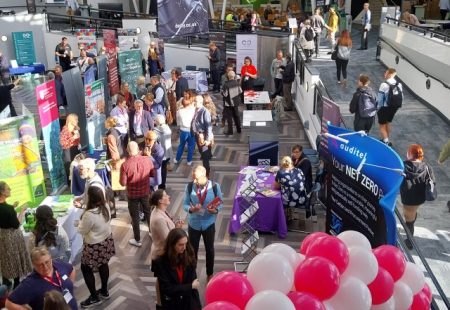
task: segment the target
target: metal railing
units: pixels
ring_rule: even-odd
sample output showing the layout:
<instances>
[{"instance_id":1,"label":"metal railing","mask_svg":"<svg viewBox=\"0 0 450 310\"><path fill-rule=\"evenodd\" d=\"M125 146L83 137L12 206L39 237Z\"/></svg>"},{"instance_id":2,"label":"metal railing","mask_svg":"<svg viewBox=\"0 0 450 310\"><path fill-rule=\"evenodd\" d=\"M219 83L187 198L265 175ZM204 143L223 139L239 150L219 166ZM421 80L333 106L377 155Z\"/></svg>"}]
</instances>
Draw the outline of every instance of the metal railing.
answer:
<instances>
[{"instance_id":1,"label":"metal railing","mask_svg":"<svg viewBox=\"0 0 450 310\"><path fill-rule=\"evenodd\" d=\"M418 25L411 24L394 18L388 17L386 17L386 23L390 24L394 24L400 27L400 26L404 26L404 27L417 32L421 33L425 36L429 34L431 38L436 38L441 40L444 42L450 42L450 35L444 32L429 29L422 26Z\"/></svg>"}]
</instances>

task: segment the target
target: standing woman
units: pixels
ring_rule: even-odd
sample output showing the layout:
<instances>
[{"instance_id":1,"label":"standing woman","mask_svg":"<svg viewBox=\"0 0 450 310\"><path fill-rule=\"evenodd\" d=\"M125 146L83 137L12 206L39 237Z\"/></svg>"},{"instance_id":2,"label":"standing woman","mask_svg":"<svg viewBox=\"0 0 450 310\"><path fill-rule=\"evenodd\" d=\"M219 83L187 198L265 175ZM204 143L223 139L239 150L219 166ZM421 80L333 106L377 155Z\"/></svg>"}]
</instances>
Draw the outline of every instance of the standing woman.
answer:
<instances>
[{"instance_id":1,"label":"standing woman","mask_svg":"<svg viewBox=\"0 0 450 310\"><path fill-rule=\"evenodd\" d=\"M414 234L414 225L417 218L417 210L425 201L426 181L430 179L434 182L435 180L434 174L432 168L424 160L424 152L422 146L419 144L411 144L408 149L407 154L407 159L404 163L404 169L405 177L400 187L401 200L403 205L403 212L406 224L412 235ZM408 248L412 250L413 246L409 239L405 239L405 243Z\"/></svg>"},{"instance_id":2,"label":"standing woman","mask_svg":"<svg viewBox=\"0 0 450 310\"><path fill-rule=\"evenodd\" d=\"M121 160L125 157L125 153L120 136L120 133L117 126L117 119L111 116L106 119L104 124L107 131L106 133L107 149L107 159L110 159L114 170L120 170Z\"/></svg>"},{"instance_id":3,"label":"standing woman","mask_svg":"<svg viewBox=\"0 0 450 310\"><path fill-rule=\"evenodd\" d=\"M98 186L90 186L88 190L88 203L85 210L81 216L78 226L78 232L83 236L83 248L81 258L81 270L86 284L91 295L84 301L80 303L82 308L86 308L102 303L102 299L110 299L108 290L109 268L108 264L110 259L115 253L114 241L112 237L110 223L111 219L110 210L105 198L105 194L102 188ZM96 289L94 272L99 271L101 282L101 289L97 291Z\"/></svg>"},{"instance_id":4,"label":"standing woman","mask_svg":"<svg viewBox=\"0 0 450 310\"><path fill-rule=\"evenodd\" d=\"M25 242L20 226L26 209L23 207L18 217L15 208L17 208L18 202L13 205L7 204L6 199L11 195L9 186L4 182L0 180L0 264L0 268L2 276L2 283L10 288L16 288L19 284L20 278L32 271ZM9 280L14 279L13 283Z\"/></svg>"},{"instance_id":5,"label":"standing woman","mask_svg":"<svg viewBox=\"0 0 450 310\"><path fill-rule=\"evenodd\" d=\"M277 173L275 179L274 188L281 189L281 193L287 221L292 220L292 208L305 207L306 200L305 183L305 178L302 171L299 169L294 167L291 157L287 156L282 158L280 170ZM306 217L311 217L310 210L306 210Z\"/></svg>"},{"instance_id":6,"label":"standing woman","mask_svg":"<svg viewBox=\"0 0 450 310\"><path fill-rule=\"evenodd\" d=\"M124 97L126 102L126 106L128 107L128 111L131 112L131 110L134 110L134 102L136 98L136 96L130 92L129 88L129 84L127 82L123 82L121 85L120 90L120 94Z\"/></svg>"},{"instance_id":7,"label":"standing woman","mask_svg":"<svg viewBox=\"0 0 450 310\"><path fill-rule=\"evenodd\" d=\"M159 67L160 65L159 60L160 62L159 57L156 47L156 42L151 42L148 51L148 60L147 64L148 64L150 78L151 77L159 74Z\"/></svg>"},{"instance_id":8,"label":"standing woman","mask_svg":"<svg viewBox=\"0 0 450 310\"><path fill-rule=\"evenodd\" d=\"M349 60L352 47L352 41L349 34L349 30L343 30L337 42L337 57L336 61L337 75L337 83L341 85L341 71L343 77L342 84L343 88L347 86L347 67Z\"/></svg>"},{"instance_id":9,"label":"standing woman","mask_svg":"<svg viewBox=\"0 0 450 310\"><path fill-rule=\"evenodd\" d=\"M210 113L213 127L215 124L216 126L217 118L217 114L216 107L211 97L208 93L202 94L204 102L204 106Z\"/></svg>"},{"instance_id":10,"label":"standing woman","mask_svg":"<svg viewBox=\"0 0 450 310\"><path fill-rule=\"evenodd\" d=\"M201 305L198 290L200 286L200 282L197 278L196 269L196 257L193 249L189 242L186 232L180 228L175 228L170 231L166 240L163 253L155 262L155 268L159 282L162 305L162 309L169 310L201 310Z\"/></svg>"},{"instance_id":11,"label":"standing woman","mask_svg":"<svg viewBox=\"0 0 450 310\"><path fill-rule=\"evenodd\" d=\"M69 239L65 230L61 227L59 227L57 221L54 217L52 209L46 205L41 205L36 210L36 223L35 228L29 239L29 249L40 246L46 246L52 258L61 261L68 263L71 256L71 251Z\"/></svg>"},{"instance_id":12,"label":"standing woman","mask_svg":"<svg viewBox=\"0 0 450 310\"><path fill-rule=\"evenodd\" d=\"M67 116L65 125L62 129L60 133L60 143L63 151L63 155L64 165L67 177L69 180L70 172L70 165L73 160L78 153L79 155L80 137L80 129L78 125L78 115L72 113Z\"/></svg>"},{"instance_id":13,"label":"standing woman","mask_svg":"<svg viewBox=\"0 0 450 310\"><path fill-rule=\"evenodd\" d=\"M164 155L161 167L161 182L158 188L165 189L166 178L167 176L167 170L171 171L170 162L171 159L174 159L174 153L172 149L172 132L170 128L166 123L163 115L158 114L155 119L155 126L154 130L157 134L160 142L164 150Z\"/></svg>"},{"instance_id":14,"label":"standing woman","mask_svg":"<svg viewBox=\"0 0 450 310\"><path fill-rule=\"evenodd\" d=\"M117 124L116 128L120 133L120 137L122 144L123 149L126 150L128 143L128 138L129 118L128 109L126 100L124 96L118 93L117 97L116 106L111 110L110 115L116 118Z\"/></svg>"},{"instance_id":15,"label":"standing woman","mask_svg":"<svg viewBox=\"0 0 450 310\"><path fill-rule=\"evenodd\" d=\"M195 147L195 137L191 130L191 126L195 113L195 107L192 100L188 99L191 95L191 91L184 91L185 96L179 100L182 100L183 107L178 110L176 115L177 121L177 125L179 126L180 130L179 138L180 140L174 162L176 164L180 162L186 143L188 144L187 160L187 164L190 165L192 164L193 155Z\"/></svg>"}]
</instances>

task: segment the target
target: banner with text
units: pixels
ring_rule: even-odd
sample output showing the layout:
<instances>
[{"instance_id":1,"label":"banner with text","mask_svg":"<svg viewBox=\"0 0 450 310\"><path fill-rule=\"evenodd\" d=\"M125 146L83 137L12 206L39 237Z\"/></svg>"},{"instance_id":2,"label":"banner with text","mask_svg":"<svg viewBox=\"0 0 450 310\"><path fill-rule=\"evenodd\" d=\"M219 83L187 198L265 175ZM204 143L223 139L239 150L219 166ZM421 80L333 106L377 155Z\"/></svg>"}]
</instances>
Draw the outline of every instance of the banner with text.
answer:
<instances>
[{"instance_id":1,"label":"banner with text","mask_svg":"<svg viewBox=\"0 0 450 310\"><path fill-rule=\"evenodd\" d=\"M102 80L103 84L104 95L105 103L105 114L108 115L111 109L110 104L110 98L108 81L107 64L107 56L105 55L101 55L96 57L97 66L98 70L98 80Z\"/></svg>"},{"instance_id":2,"label":"banner with text","mask_svg":"<svg viewBox=\"0 0 450 310\"><path fill-rule=\"evenodd\" d=\"M44 141L46 155L51 184L52 184L52 191L57 192L62 186L66 185L66 175L64 167L64 163L62 157L62 150L59 141L60 128L59 117L59 112L56 97L55 81L53 80L37 86L35 89L42 133Z\"/></svg>"},{"instance_id":3,"label":"banner with text","mask_svg":"<svg viewBox=\"0 0 450 310\"><path fill-rule=\"evenodd\" d=\"M403 178L403 163L397 153L383 143L371 137L330 125L328 125L328 149L332 160L331 183L328 189L328 202L326 226L329 233L336 235L343 231L350 230L356 230L367 236L373 248L385 243L396 245L396 225L394 212L397 193Z\"/></svg>"},{"instance_id":4,"label":"banner with text","mask_svg":"<svg viewBox=\"0 0 450 310\"><path fill-rule=\"evenodd\" d=\"M119 67L119 71L121 78L121 83L128 82L130 91L132 93L136 93L136 81L138 77L142 75L142 58L140 50L133 50L127 51L119 52L118 57Z\"/></svg>"},{"instance_id":5,"label":"banner with text","mask_svg":"<svg viewBox=\"0 0 450 310\"><path fill-rule=\"evenodd\" d=\"M248 56L252 59L252 64L258 69L257 57L258 53L257 42L258 44L258 36L255 34L236 34L236 71L239 75L242 67L244 63L244 58Z\"/></svg>"},{"instance_id":6,"label":"banner with text","mask_svg":"<svg viewBox=\"0 0 450 310\"><path fill-rule=\"evenodd\" d=\"M8 200L8 203L12 204L17 201L22 205L26 203L31 207L37 207L46 196L46 192L43 171L40 158L38 141L36 135L35 125L33 115L27 114L21 116L0 120L0 180L6 182L11 189L11 196Z\"/></svg>"},{"instance_id":7,"label":"banner with text","mask_svg":"<svg viewBox=\"0 0 450 310\"><path fill-rule=\"evenodd\" d=\"M206 0L199 0L195 1L165 1L160 5L158 5L158 31L161 38L172 38L178 36L188 36L200 34L208 32L208 5Z\"/></svg>"},{"instance_id":8,"label":"banner with text","mask_svg":"<svg viewBox=\"0 0 450 310\"><path fill-rule=\"evenodd\" d=\"M98 80L88 85L85 85L85 99L86 121L86 129L88 136L88 151L91 155L94 150L103 149L103 142L102 138L106 130L105 131L104 123L106 119L105 112L105 104L103 84L103 80Z\"/></svg>"},{"instance_id":9,"label":"banner with text","mask_svg":"<svg viewBox=\"0 0 450 310\"><path fill-rule=\"evenodd\" d=\"M34 48L33 31L27 31L25 32L12 32L16 58L18 65L30 65L36 62L35 50Z\"/></svg>"},{"instance_id":10,"label":"banner with text","mask_svg":"<svg viewBox=\"0 0 450 310\"><path fill-rule=\"evenodd\" d=\"M96 37L96 33L95 29L77 29L76 32L77 41L79 50L83 49L90 53L94 55L98 55L97 54L96 44L97 46Z\"/></svg>"},{"instance_id":11,"label":"banner with text","mask_svg":"<svg viewBox=\"0 0 450 310\"><path fill-rule=\"evenodd\" d=\"M139 49L138 35L136 29L128 29L118 28L117 31L118 37L119 47L121 51L125 51Z\"/></svg>"},{"instance_id":12,"label":"banner with text","mask_svg":"<svg viewBox=\"0 0 450 310\"><path fill-rule=\"evenodd\" d=\"M117 57L117 48L115 34L115 30L107 29L103 29L104 46L106 49L107 60L108 74L108 85L111 97L119 93L120 89L118 74Z\"/></svg>"}]
</instances>

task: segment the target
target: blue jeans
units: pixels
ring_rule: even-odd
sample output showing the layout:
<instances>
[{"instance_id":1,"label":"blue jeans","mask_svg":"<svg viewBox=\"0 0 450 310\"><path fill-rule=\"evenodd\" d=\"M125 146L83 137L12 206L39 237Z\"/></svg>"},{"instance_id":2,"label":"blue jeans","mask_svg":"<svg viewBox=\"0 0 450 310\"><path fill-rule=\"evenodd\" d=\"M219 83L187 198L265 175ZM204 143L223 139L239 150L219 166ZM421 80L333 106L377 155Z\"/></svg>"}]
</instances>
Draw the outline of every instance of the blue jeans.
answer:
<instances>
[{"instance_id":1,"label":"blue jeans","mask_svg":"<svg viewBox=\"0 0 450 310\"><path fill-rule=\"evenodd\" d=\"M180 133L180 142L177 150L176 159L179 162L183 153L186 142L188 143L188 148L187 161L190 162L192 161L194 149L195 149L195 136L190 132L181 130Z\"/></svg>"}]
</instances>

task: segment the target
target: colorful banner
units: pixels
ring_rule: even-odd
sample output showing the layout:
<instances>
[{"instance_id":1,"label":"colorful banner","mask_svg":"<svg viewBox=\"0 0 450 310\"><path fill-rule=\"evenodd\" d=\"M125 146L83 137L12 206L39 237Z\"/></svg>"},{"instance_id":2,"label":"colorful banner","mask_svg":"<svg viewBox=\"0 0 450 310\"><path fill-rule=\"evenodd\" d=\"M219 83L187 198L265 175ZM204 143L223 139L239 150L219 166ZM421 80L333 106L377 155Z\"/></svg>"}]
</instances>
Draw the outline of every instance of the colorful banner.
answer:
<instances>
[{"instance_id":1,"label":"colorful banner","mask_svg":"<svg viewBox=\"0 0 450 310\"><path fill-rule=\"evenodd\" d=\"M105 104L103 84L103 80L98 80L88 85L85 85L85 104L86 118L87 122L86 129L88 136L88 151L91 155L95 149L103 149L103 143L102 138L106 130L105 131L104 123L106 119L105 112Z\"/></svg>"},{"instance_id":2,"label":"colorful banner","mask_svg":"<svg viewBox=\"0 0 450 310\"><path fill-rule=\"evenodd\" d=\"M326 228L329 233L336 235L343 231L350 230L359 231L367 237L373 247L388 243L392 245L396 244L396 224L394 211L397 194L403 178L403 162L394 150L383 143L371 137L330 125L328 125L328 147L331 157L331 183L328 189L328 202Z\"/></svg>"},{"instance_id":3,"label":"colorful banner","mask_svg":"<svg viewBox=\"0 0 450 310\"><path fill-rule=\"evenodd\" d=\"M95 29L77 29L76 32L78 46L79 50L83 49L90 53L94 55L97 55L97 51L96 46L97 45L96 38L96 33Z\"/></svg>"},{"instance_id":4,"label":"colorful banner","mask_svg":"<svg viewBox=\"0 0 450 310\"><path fill-rule=\"evenodd\" d=\"M34 45L33 35L32 31L28 31L24 32L12 32L12 34L14 45L16 58L18 65L30 65L36 62L36 59Z\"/></svg>"},{"instance_id":5,"label":"colorful banner","mask_svg":"<svg viewBox=\"0 0 450 310\"><path fill-rule=\"evenodd\" d=\"M62 186L66 185L66 175L62 158L62 150L59 141L60 128L59 117L59 113L56 96L55 81L53 80L37 86L35 90L43 138L44 139L45 149L49 173L53 192L57 192Z\"/></svg>"},{"instance_id":6,"label":"colorful banner","mask_svg":"<svg viewBox=\"0 0 450 310\"><path fill-rule=\"evenodd\" d=\"M244 62L244 58L248 56L252 59L252 63L257 69L258 67L257 59L258 51L257 45L258 41L258 36L255 34L244 34L246 35L236 34L236 69L239 74Z\"/></svg>"},{"instance_id":7,"label":"colorful banner","mask_svg":"<svg viewBox=\"0 0 450 310\"><path fill-rule=\"evenodd\" d=\"M29 114L1 120L0 121L0 180L5 181L11 189L11 196L8 200L8 203L12 204L17 201L22 205L26 203L31 207L37 207L46 195L44 179L35 127L33 116Z\"/></svg>"},{"instance_id":8,"label":"colorful banner","mask_svg":"<svg viewBox=\"0 0 450 310\"><path fill-rule=\"evenodd\" d=\"M118 75L117 58L117 48L115 34L115 30L103 29L104 46L106 49L107 60L108 74L108 86L111 96L113 96L120 92L120 88Z\"/></svg>"},{"instance_id":9,"label":"colorful banner","mask_svg":"<svg viewBox=\"0 0 450 310\"><path fill-rule=\"evenodd\" d=\"M117 31L118 37L119 47L121 51L125 51L139 49L138 35L136 29L126 29L118 28Z\"/></svg>"},{"instance_id":10,"label":"colorful banner","mask_svg":"<svg viewBox=\"0 0 450 310\"><path fill-rule=\"evenodd\" d=\"M109 104L110 102L110 98L108 82L107 63L107 56L103 55L101 55L96 57L97 66L98 72L98 80L102 80L103 81L103 85L105 102L105 114L108 115L111 109Z\"/></svg>"},{"instance_id":11,"label":"colorful banner","mask_svg":"<svg viewBox=\"0 0 450 310\"><path fill-rule=\"evenodd\" d=\"M208 6L206 0L198 0L196 1L165 1L158 5L158 31L161 38L173 38L177 36L187 36L205 33L209 32L208 23Z\"/></svg>"},{"instance_id":12,"label":"colorful banner","mask_svg":"<svg viewBox=\"0 0 450 310\"><path fill-rule=\"evenodd\" d=\"M138 77L142 75L142 58L140 50L133 50L129 51L119 52L118 57L119 67L119 71L121 78L121 83L128 82L130 91L132 93L136 93L136 81Z\"/></svg>"}]
</instances>

